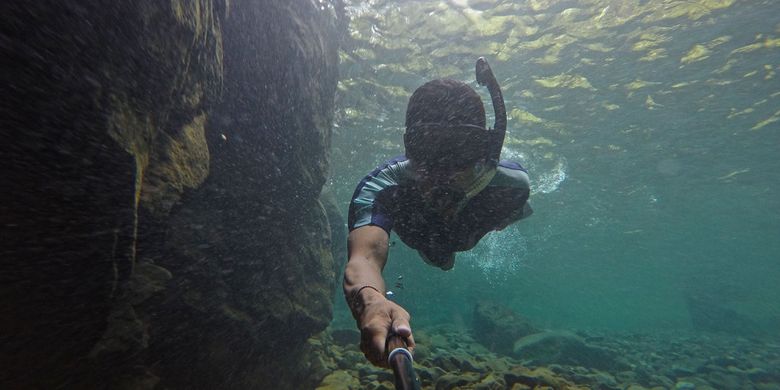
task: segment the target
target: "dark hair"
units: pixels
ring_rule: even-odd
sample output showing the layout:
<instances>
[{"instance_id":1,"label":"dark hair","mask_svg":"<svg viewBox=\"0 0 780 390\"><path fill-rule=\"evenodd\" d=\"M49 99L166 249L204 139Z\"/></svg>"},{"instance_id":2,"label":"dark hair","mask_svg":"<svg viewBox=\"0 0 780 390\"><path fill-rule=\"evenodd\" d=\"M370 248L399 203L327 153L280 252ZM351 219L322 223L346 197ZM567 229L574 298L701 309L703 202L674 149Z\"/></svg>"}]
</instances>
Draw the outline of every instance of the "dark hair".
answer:
<instances>
[{"instance_id":1,"label":"dark hair","mask_svg":"<svg viewBox=\"0 0 780 390\"><path fill-rule=\"evenodd\" d=\"M484 128L486 124L485 110L481 99L477 92L467 84L456 80L448 79L436 79L428 82L417 88L410 98L406 113L406 127L422 123L440 123L476 125Z\"/></svg>"},{"instance_id":2,"label":"dark hair","mask_svg":"<svg viewBox=\"0 0 780 390\"><path fill-rule=\"evenodd\" d=\"M463 82L449 79L440 79L430 81L419 87L410 97L406 114L406 132L404 136L406 155L411 161L430 166L435 169L462 168L485 158L487 154L486 140L488 135L485 129L486 122L485 111L482 100L475 90Z\"/></svg>"}]
</instances>

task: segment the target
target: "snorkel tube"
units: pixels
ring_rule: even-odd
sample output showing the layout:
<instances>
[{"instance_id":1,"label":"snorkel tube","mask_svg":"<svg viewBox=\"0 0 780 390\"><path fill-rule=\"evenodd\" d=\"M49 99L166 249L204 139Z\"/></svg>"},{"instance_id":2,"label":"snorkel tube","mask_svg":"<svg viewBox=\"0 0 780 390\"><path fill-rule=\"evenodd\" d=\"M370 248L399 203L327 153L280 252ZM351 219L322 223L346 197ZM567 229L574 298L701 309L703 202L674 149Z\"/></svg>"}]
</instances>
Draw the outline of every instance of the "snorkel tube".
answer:
<instances>
[{"instance_id":1,"label":"snorkel tube","mask_svg":"<svg viewBox=\"0 0 780 390\"><path fill-rule=\"evenodd\" d=\"M479 85L487 86L491 97L495 118L494 128L489 130L490 144L488 152L488 158L491 164L497 165L500 158L500 155L506 132L507 119L503 96L499 85L489 65L484 57L479 57L476 63L476 80Z\"/></svg>"}]
</instances>

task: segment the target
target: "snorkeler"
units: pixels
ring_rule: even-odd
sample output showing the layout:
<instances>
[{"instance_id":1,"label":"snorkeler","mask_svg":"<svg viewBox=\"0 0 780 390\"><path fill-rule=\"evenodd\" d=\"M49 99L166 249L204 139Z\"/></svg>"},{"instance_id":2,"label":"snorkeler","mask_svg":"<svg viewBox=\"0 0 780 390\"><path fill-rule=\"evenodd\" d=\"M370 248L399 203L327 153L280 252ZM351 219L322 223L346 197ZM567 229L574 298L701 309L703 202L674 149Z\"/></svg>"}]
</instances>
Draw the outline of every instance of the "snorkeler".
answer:
<instances>
[{"instance_id":1,"label":"snorkeler","mask_svg":"<svg viewBox=\"0 0 780 390\"><path fill-rule=\"evenodd\" d=\"M361 349L369 361L378 366L387 366L387 341L389 336L399 336L405 339L409 349L413 351L414 341L409 323L410 317L406 310L386 298L385 284L381 273L387 260L389 232L393 229L405 244L417 251L426 263L449 271L454 265L455 253L472 249L487 232L501 229L531 214L528 198L530 192L527 171L517 163L499 160L506 127L506 114L500 89L486 61L481 57L477 62L477 82L489 88L496 117L494 129L487 129L485 111L481 98L468 84L453 80L435 80L425 83L412 94L406 111L405 156L395 158L378 167L359 183L352 198L349 210L349 259L346 266L343 287L347 302L361 332Z\"/></svg>"}]
</instances>

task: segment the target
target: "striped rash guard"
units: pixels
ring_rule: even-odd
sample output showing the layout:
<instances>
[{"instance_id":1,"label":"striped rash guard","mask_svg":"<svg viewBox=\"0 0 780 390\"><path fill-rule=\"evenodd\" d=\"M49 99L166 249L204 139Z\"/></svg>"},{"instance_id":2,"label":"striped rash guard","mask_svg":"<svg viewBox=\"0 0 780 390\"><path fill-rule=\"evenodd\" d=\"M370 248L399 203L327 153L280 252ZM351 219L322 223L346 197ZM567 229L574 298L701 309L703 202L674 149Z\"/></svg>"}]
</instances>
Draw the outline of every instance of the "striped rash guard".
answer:
<instances>
[{"instance_id":1,"label":"striped rash guard","mask_svg":"<svg viewBox=\"0 0 780 390\"><path fill-rule=\"evenodd\" d=\"M530 190L527 172L520 164L508 161L500 161L495 174L483 189L468 199L457 214L448 218L433 210L428 204L415 186L415 173L406 157L400 156L380 165L359 183L353 195L349 209L348 226L350 231L363 226L372 225L380 227L389 233L393 229L405 244L426 254L444 254L469 250L489 231L500 229L531 214L532 210L528 202Z\"/></svg>"}]
</instances>

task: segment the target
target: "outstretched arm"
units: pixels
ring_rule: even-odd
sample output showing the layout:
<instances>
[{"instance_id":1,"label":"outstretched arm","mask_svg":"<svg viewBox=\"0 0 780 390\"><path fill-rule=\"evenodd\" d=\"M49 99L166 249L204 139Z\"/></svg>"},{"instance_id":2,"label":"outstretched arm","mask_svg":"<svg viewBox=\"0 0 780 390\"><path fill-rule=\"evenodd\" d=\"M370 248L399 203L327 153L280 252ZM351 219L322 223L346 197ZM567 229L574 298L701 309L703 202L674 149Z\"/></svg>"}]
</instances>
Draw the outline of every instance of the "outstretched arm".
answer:
<instances>
[{"instance_id":1,"label":"outstretched arm","mask_svg":"<svg viewBox=\"0 0 780 390\"><path fill-rule=\"evenodd\" d=\"M349 299L363 287L372 287L380 292L385 290L384 280L381 274L387 260L388 252L388 232L377 226L370 225L358 228L350 232L348 240L349 258L346 266L343 286L345 295Z\"/></svg>"},{"instance_id":2,"label":"outstretched arm","mask_svg":"<svg viewBox=\"0 0 780 390\"><path fill-rule=\"evenodd\" d=\"M349 259L346 266L343 287L347 302L361 332L361 349L368 360L378 366L387 366L387 355L386 344L388 335L394 334L405 338L409 349L413 351L414 343L409 323L410 317L407 311L385 297L385 285L381 273L387 260L388 250L388 233L380 227L370 225L355 229L349 235Z\"/></svg>"}]
</instances>

